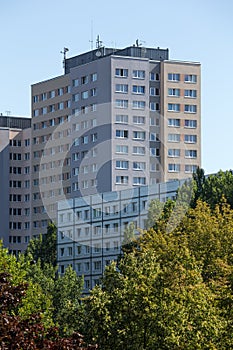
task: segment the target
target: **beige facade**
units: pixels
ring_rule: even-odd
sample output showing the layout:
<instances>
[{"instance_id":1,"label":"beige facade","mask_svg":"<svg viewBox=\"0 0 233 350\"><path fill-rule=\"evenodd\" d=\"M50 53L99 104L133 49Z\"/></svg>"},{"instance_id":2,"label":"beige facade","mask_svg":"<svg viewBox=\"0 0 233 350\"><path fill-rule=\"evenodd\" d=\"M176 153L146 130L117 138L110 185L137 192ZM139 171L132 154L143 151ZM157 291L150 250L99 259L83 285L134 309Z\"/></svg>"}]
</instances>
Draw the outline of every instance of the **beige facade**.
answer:
<instances>
[{"instance_id":1,"label":"beige facade","mask_svg":"<svg viewBox=\"0 0 233 350\"><path fill-rule=\"evenodd\" d=\"M182 179L191 175L195 171L196 167L201 165L201 75L199 63L176 61L164 61L161 65L161 134L162 150L161 165L164 170L164 176L162 181L168 181L176 179Z\"/></svg>"},{"instance_id":2,"label":"beige facade","mask_svg":"<svg viewBox=\"0 0 233 350\"><path fill-rule=\"evenodd\" d=\"M0 167L1 171L0 184L1 203L0 206L0 220L1 224L0 231L0 239L2 239L5 246L16 255L25 249L30 239L31 231L31 204L30 200L31 192L30 158L31 154L30 146L31 138L31 121L29 118L5 116L0 116Z\"/></svg>"},{"instance_id":3,"label":"beige facade","mask_svg":"<svg viewBox=\"0 0 233 350\"><path fill-rule=\"evenodd\" d=\"M70 134L71 134L70 124L68 122L71 113L70 106L69 79L69 75L65 75L32 86L32 166L32 231L33 235L46 232L49 221L54 220L56 223L57 209L57 202L63 198L63 192L69 197L71 192L70 185L70 161L69 150L71 142Z\"/></svg>"}]
</instances>

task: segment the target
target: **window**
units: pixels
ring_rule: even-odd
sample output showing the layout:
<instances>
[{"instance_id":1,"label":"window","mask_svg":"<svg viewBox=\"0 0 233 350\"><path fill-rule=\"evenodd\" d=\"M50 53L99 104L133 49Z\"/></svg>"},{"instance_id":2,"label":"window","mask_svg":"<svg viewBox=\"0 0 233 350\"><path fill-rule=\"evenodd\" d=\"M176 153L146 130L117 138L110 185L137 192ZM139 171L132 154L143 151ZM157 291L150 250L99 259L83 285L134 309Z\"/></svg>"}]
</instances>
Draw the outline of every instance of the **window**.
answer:
<instances>
[{"instance_id":1,"label":"window","mask_svg":"<svg viewBox=\"0 0 233 350\"><path fill-rule=\"evenodd\" d=\"M118 250L119 249L119 245L118 241L114 241L113 244L114 248L113 246L114 250Z\"/></svg>"},{"instance_id":2,"label":"window","mask_svg":"<svg viewBox=\"0 0 233 350\"><path fill-rule=\"evenodd\" d=\"M133 139L141 140L145 140L145 137L146 133L141 131L133 131Z\"/></svg>"},{"instance_id":3,"label":"window","mask_svg":"<svg viewBox=\"0 0 233 350\"><path fill-rule=\"evenodd\" d=\"M110 250L110 242L106 242L105 245L105 250L108 251ZM105 227L107 226L109 225L105 225ZM106 233L108 233L107 231Z\"/></svg>"},{"instance_id":4,"label":"window","mask_svg":"<svg viewBox=\"0 0 233 350\"><path fill-rule=\"evenodd\" d=\"M93 214L94 218L100 218L101 216L101 208L96 208L94 209L93 210Z\"/></svg>"},{"instance_id":5,"label":"window","mask_svg":"<svg viewBox=\"0 0 233 350\"><path fill-rule=\"evenodd\" d=\"M33 117L38 117L39 115L39 109L34 109L33 113Z\"/></svg>"},{"instance_id":6,"label":"window","mask_svg":"<svg viewBox=\"0 0 233 350\"><path fill-rule=\"evenodd\" d=\"M173 119L169 118L168 121L168 126L175 127L180 127L180 119Z\"/></svg>"},{"instance_id":7,"label":"window","mask_svg":"<svg viewBox=\"0 0 233 350\"><path fill-rule=\"evenodd\" d=\"M92 96L92 97L97 95L97 89L96 88L92 88L90 91L90 96Z\"/></svg>"},{"instance_id":8,"label":"window","mask_svg":"<svg viewBox=\"0 0 233 350\"><path fill-rule=\"evenodd\" d=\"M72 185L73 191L78 191L79 189L79 183L78 182L74 182Z\"/></svg>"},{"instance_id":9,"label":"window","mask_svg":"<svg viewBox=\"0 0 233 350\"><path fill-rule=\"evenodd\" d=\"M180 89L176 88L168 88L168 96L175 96L179 97L180 95Z\"/></svg>"},{"instance_id":10,"label":"window","mask_svg":"<svg viewBox=\"0 0 233 350\"><path fill-rule=\"evenodd\" d=\"M185 172L187 173L191 173L196 172L197 168L197 165L192 165L188 164L188 166L186 163L185 168Z\"/></svg>"},{"instance_id":11,"label":"window","mask_svg":"<svg viewBox=\"0 0 233 350\"><path fill-rule=\"evenodd\" d=\"M144 162L133 162L133 170L145 170L146 168L146 163Z\"/></svg>"},{"instance_id":12,"label":"window","mask_svg":"<svg viewBox=\"0 0 233 350\"><path fill-rule=\"evenodd\" d=\"M159 73L157 73L151 72L150 75L150 81L159 81L160 80Z\"/></svg>"},{"instance_id":13,"label":"window","mask_svg":"<svg viewBox=\"0 0 233 350\"><path fill-rule=\"evenodd\" d=\"M95 119L91 119L90 123L91 121L91 127L93 127L97 126L97 120Z\"/></svg>"},{"instance_id":14,"label":"window","mask_svg":"<svg viewBox=\"0 0 233 350\"><path fill-rule=\"evenodd\" d=\"M77 87L79 84L79 83L78 79L74 79L73 81L72 79L72 83L73 87Z\"/></svg>"},{"instance_id":15,"label":"window","mask_svg":"<svg viewBox=\"0 0 233 350\"><path fill-rule=\"evenodd\" d=\"M75 153L73 153L72 157L74 161L80 160L79 159L79 152Z\"/></svg>"},{"instance_id":16,"label":"window","mask_svg":"<svg viewBox=\"0 0 233 350\"><path fill-rule=\"evenodd\" d=\"M176 73L168 73L168 80L171 81L180 81L180 74Z\"/></svg>"},{"instance_id":17,"label":"window","mask_svg":"<svg viewBox=\"0 0 233 350\"><path fill-rule=\"evenodd\" d=\"M99 253L101 251L101 247L100 243L95 243L94 246L94 253Z\"/></svg>"},{"instance_id":18,"label":"window","mask_svg":"<svg viewBox=\"0 0 233 350\"><path fill-rule=\"evenodd\" d=\"M35 103L39 102L39 95L35 95L34 97L33 95L33 102Z\"/></svg>"},{"instance_id":19,"label":"window","mask_svg":"<svg viewBox=\"0 0 233 350\"><path fill-rule=\"evenodd\" d=\"M192 98L196 98L197 96L197 90L189 90L185 89L185 91L184 96L187 97Z\"/></svg>"},{"instance_id":20,"label":"window","mask_svg":"<svg viewBox=\"0 0 233 350\"><path fill-rule=\"evenodd\" d=\"M81 93L81 97L83 100L88 98L88 91L84 91Z\"/></svg>"},{"instance_id":21,"label":"window","mask_svg":"<svg viewBox=\"0 0 233 350\"><path fill-rule=\"evenodd\" d=\"M159 134L153 133L154 132L150 133L150 141L155 141L159 142L160 141L159 138Z\"/></svg>"},{"instance_id":22,"label":"window","mask_svg":"<svg viewBox=\"0 0 233 350\"><path fill-rule=\"evenodd\" d=\"M116 160L116 168L119 169L126 169L127 171L128 167L128 161L118 160Z\"/></svg>"},{"instance_id":23,"label":"window","mask_svg":"<svg viewBox=\"0 0 233 350\"><path fill-rule=\"evenodd\" d=\"M128 108L128 100L116 99L115 104L116 108Z\"/></svg>"},{"instance_id":24,"label":"window","mask_svg":"<svg viewBox=\"0 0 233 350\"><path fill-rule=\"evenodd\" d=\"M184 142L187 143L196 143L197 141L197 136L195 135L185 135Z\"/></svg>"},{"instance_id":25,"label":"window","mask_svg":"<svg viewBox=\"0 0 233 350\"><path fill-rule=\"evenodd\" d=\"M116 68L115 71L115 76L118 77L128 77L128 69L120 68Z\"/></svg>"},{"instance_id":26,"label":"window","mask_svg":"<svg viewBox=\"0 0 233 350\"><path fill-rule=\"evenodd\" d=\"M133 123L136 124L145 124L145 117L143 116L133 116Z\"/></svg>"},{"instance_id":27,"label":"window","mask_svg":"<svg viewBox=\"0 0 233 350\"><path fill-rule=\"evenodd\" d=\"M97 109L97 104L91 104L90 106L90 110L91 112L95 112Z\"/></svg>"},{"instance_id":28,"label":"window","mask_svg":"<svg viewBox=\"0 0 233 350\"><path fill-rule=\"evenodd\" d=\"M94 270L99 270L97 271L101 270L101 261L95 261L94 264Z\"/></svg>"},{"instance_id":29,"label":"window","mask_svg":"<svg viewBox=\"0 0 233 350\"><path fill-rule=\"evenodd\" d=\"M128 115L116 115L115 118L115 122L117 123L128 124Z\"/></svg>"},{"instance_id":30,"label":"window","mask_svg":"<svg viewBox=\"0 0 233 350\"><path fill-rule=\"evenodd\" d=\"M196 83L197 81L197 76L195 75L190 74L192 75L185 75L185 77L184 81L187 82L192 83Z\"/></svg>"},{"instance_id":31,"label":"window","mask_svg":"<svg viewBox=\"0 0 233 350\"><path fill-rule=\"evenodd\" d=\"M55 105L53 104L54 105L50 105L49 108L49 112L54 112L55 110Z\"/></svg>"},{"instance_id":32,"label":"window","mask_svg":"<svg viewBox=\"0 0 233 350\"><path fill-rule=\"evenodd\" d=\"M50 98L54 98L55 96L55 90L51 90L53 91L50 91L49 96Z\"/></svg>"},{"instance_id":33,"label":"window","mask_svg":"<svg viewBox=\"0 0 233 350\"><path fill-rule=\"evenodd\" d=\"M118 232L119 228L119 227L118 223L114 223L113 226L113 228L114 232Z\"/></svg>"},{"instance_id":34,"label":"window","mask_svg":"<svg viewBox=\"0 0 233 350\"><path fill-rule=\"evenodd\" d=\"M95 163L91 165L91 170L92 172L96 172L97 170L97 163L96 165Z\"/></svg>"},{"instance_id":35,"label":"window","mask_svg":"<svg viewBox=\"0 0 233 350\"><path fill-rule=\"evenodd\" d=\"M41 96L41 100L43 101L47 100L47 93L45 92L46 93L42 93ZM54 96L53 97L55 96L55 90L54 92Z\"/></svg>"},{"instance_id":36,"label":"window","mask_svg":"<svg viewBox=\"0 0 233 350\"><path fill-rule=\"evenodd\" d=\"M128 176L116 176L116 184L128 184Z\"/></svg>"},{"instance_id":37,"label":"window","mask_svg":"<svg viewBox=\"0 0 233 350\"><path fill-rule=\"evenodd\" d=\"M197 106L195 105L185 105L184 111L188 113L196 113L197 111Z\"/></svg>"},{"instance_id":38,"label":"window","mask_svg":"<svg viewBox=\"0 0 233 350\"><path fill-rule=\"evenodd\" d=\"M143 86L133 85L132 90L133 93L138 94L145 94L145 86Z\"/></svg>"},{"instance_id":39,"label":"window","mask_svg":"<svg viewBox=\"0 0 233 350\"><path fill-rule=\"evenodd\" d=\"M143 70L133 70L133 72L132 77L134 78L141 79L145 79L145 71Z\"/></svg>"},{"instance_id":40,"label":"window","mask_svg":"<svg viewBox=\"0 0 233 350\"><path fill-rule=\"evenodd\" d=\"M145 101L133 101L132 106L133 109L140 109L144 110L145 109L145 105L146 105Z\"/></svg>"},{"instance_id":41,"label":"window","mask_svg":"<svg viewBox=\"0 0 233 350\"><path fill-rule=\"evenodd\" d=\"M128 138L128 130L116 130L116 137L119 138Z\"/></svg>"},{"instance_id":42,"label":"window","mask_svg":"<svg viewBox=\"0 0 233 350\"><path fill-rule=\"evenodd\" d=\"M82 144L88 144L88 135L86 135L81 138L82 142Z\"/></svg>"},{"instance_id":43,"label":"window","mask_svg":"<svg viewBox=\"0 0 233 350\"><path fill-rule=\"evenodd\" d=\"M91 134L91 138L92 142L96 142L98 138L98 137L97 133L93 133L95 134Z\"/></svg>"},{"instance_id":44,"label":"window","mask_svg":"<svg viewBox=\"0 0 233 350\"><path fill-rule=\"evenodd\" d=\"M97 73L94 73L90 75L90 79L92 82L97 81Z\"/></svg>"},{"instance_id":45,"label":"window","mask_svg":"<svg viewBox=\"0 0 233 350\"><path fill-rule=\"evenodd\" d=\"M82 181L82 187L83 189L87 189L88 187L88 182L89 181L86 180Z\"/></svg>"},{"instance_id":46,"label":"window","mask_svg":"<svg viewBox=\"0 0 233 350\"><path fill-rule=\"evenodd\" d=\"M93 148L91 151L91 153L92 157L96 157L98 152L98 149L97 148Z\"/></svg>"},{"instance_id":47,"label":"window","mask_svg":"<svg viewBox=\"0 0 233 350\"><path fill-rule=\"evenodd\" d=\"M60 110L64 109L64 102L60 102L59 104L58 102L58 110Z\"/></svg>"},{"instance_id":48,"label":"window","mask_svg":"<svg viewBox=\"0 0 233 350\"><path fill-rule=\"evenodd\" d=\"M84 121L82 121L81 124L81 128L84 129L88 128L88 121L86 120Z\"/></svg>"},{"instance_id":49,"label":"window","mask_svg":"<svg viewBox=\"0 0 233 350\"><path fill-rule=\"evenodd\" d=\"M160 95L160 91L159 88L151 87L150 88L150 96L159 96Z\"/></svg>"},{"instance_id":50,"label":"window","mask_svg":"<svg viewBox=\"0 0 233 350\"><path fill-rule=\"evenodd\" d=\"M87 174L88 172L88 165L84 165L83 167L82 165L82 172L83 174Z\"/></svg>"},{"instance_id":51,"label":"window","mask_svg":"<svg viewBox=\"0 0 233 350\"><path fill-rule=\"evenodd\" d=\"M59 88L58 91L58 95L60 96L64 94L64 92L63 88Z\"/></svg>"},{"instance_id":52,"label":"window","mask_svg":"<svg viewBox=\"0 0 233 350\"><path fill-rule=\"evenodd\" d=\"M128 85L126 84L116 84L115 87L115 92L126 93L128 93Z\"/></svg>"},{"instance_id":53,"label":"window","mask_svg":"<svg viewBox=\"0 0 233 350\"><path fill-rule=\"evenodd\" d=\"M25 142L25 147L29 146L30 144L30 139L26 139Z\"/></svg>"},{"instance_id":54,"label":"window","mask_svg":"<svg viewBox=\"0 0 233 350\"><path fill-rule=\"evenodd\" d=\"M84 281L85 283L85 289L89 289L90 287L90 280L86 280Z\"/></svg>"},{"instance_id":55,"label":"window","mask_svg":"<svg viewBox=\"0 0 233 350\"><path fill-rule=\"evenodd\" d=\"M159 157L160 155L160 149L158 148L150 148L150 156Z\"/></svg>"},{"instance_id":56,"label":"window","mask_svg":"<svg viewBox=\"0 0 233 350\"><path fill-rule=\"evenodd\" d=\"M180 104L178 104L168 103L168 111L179 112L180 110Z\"/></svg>"},{"instance_id":57,"label":"window","mask_svg":"<svg viewBox=\"0 0 233 350\"><path fill-rule=\"evenodd\" d=\"M127 154L128 154L128 146L122 145L116 145L116 153Z\"/></svg>"},{"instance_id":58,"label":"window","mask_svg":"<svg viewBox=\"0 0 233 350\"><path fill-rule=\"evenodd\" d=\"M197 150L185 150L185 157L188 158L197 158Z\"/></svg>"},{"instance_id":59,"label":"window","mask_svg":"<svg viewBox=\"0 0 233 350\"><path fill-rule=\"evenodd\" d=\"M82 76L81 79L81 84L84 85L82 84L87 84L88 82L88 76L86 75L87 76Z\"/></svg>"},{"instance_id":60,"label":"window","mask_svg":"<svg viewBox=\"0 0 233 350\"><path fill-rule=\"evenodd\" d=\"M135 212L138 210L138 203L136 202L132 202L132 211Z\"/></svg>"},{"instance_id":61,"label":"window","mask_svg":"<svg viewBox=\"0 0 233 350\"><path fill-rule=\"evenodd\" d=\"M197 121L195 120L185 120L185 127L188 128L196 128L197 126Z\"/></svg>"},{"instance_id":62,"label":"window","mask_svg":"<svg viewBox=\"0 0 233 350\"><path fill-rule=\"evenodd\" d=\"M168 171L171 172L179 172L180 170L180 164L176 164L172 163L173 164L168 164Z\"/></svg>"},{"instance_id":63,"label":"window","mask_svg":"<svg viewBox=\"0 0 233 350\"><path fill-rule=\"evenodd\" d=\"M150 102L150 110L153 111L159 111L160 108L159 103L154 102Z\"/></svg>"},{"instance_id":64,"label":"window","mask_svg":"<svg viewBox=\"0 0 233 350\"><path fill-rule=\"evenodd\" d=\"M168 149L168 157L180 157L180 149Z\"/></svg>"},{"instance_id":65,"label":"window","mask_svg":"<svg viewBox=\"0 0 233 350\"><path fill-rule=\"evenodd\" d=\"M171 142L180 142L180 134L168 134L168 141Z\"/></svg>"},{"instance_id":66,"label":"window","mask_svg":"<svg viewBox=\"0 0 233 350\"><path fill-rule=\"evenodd\" d=\"M144 177L133 177L133 185L145 185L146 183L146 178Z\"/></svg>"},{"instance_id":67,"label":"window","mask_svg":"<svg viewBox=\"0 0 233 350\"><path fill-rule=\"evenodd\" d=\"M138 146L134 146L133 149L133 154L141 155L145 155L145 147Z\"/></svg>"},{"instance_id":68,"label":"window","mask_svg":"<svg viewBox=\"0 0 233 350\"><path fill-rule=\"evenodd\" d=\"M150 163L150 171L153 172L158 172L159 170L159 164L157 163Z\"/></svg>"},{"instance_id":69,"label":"window","mask_svg":"<svg viewBox=\"0 0 233 350\"><path fill-rule=\"evenodd\" d=\"M72 99L74 102L78 102L79 100L79 93L76 94L75 93L72 97Z\"/></svg>"}]
</instances>

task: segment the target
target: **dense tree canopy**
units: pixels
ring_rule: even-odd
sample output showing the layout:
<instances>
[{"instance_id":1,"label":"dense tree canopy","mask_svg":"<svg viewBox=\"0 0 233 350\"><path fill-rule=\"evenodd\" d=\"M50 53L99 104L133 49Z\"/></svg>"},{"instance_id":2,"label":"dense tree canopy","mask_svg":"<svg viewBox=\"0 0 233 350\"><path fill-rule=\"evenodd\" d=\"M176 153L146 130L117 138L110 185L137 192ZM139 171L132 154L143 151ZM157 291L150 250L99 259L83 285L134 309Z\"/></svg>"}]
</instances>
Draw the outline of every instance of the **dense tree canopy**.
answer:
<instances>
[{"instance_id":1,"label":"dense tree canopy","mask_svg":"<svg viewBox=\"0 0 233 350\"><path fill-rule=\"evenodd\" d=\"M57 251L56 247L57 241L56 236L57 238L57 229L54 223L49 223L46 234L40 234L38 238L31 239L27 247L25 254L26 256L29 255L32 259L32 260L37 262L39 259L41 262L42 267L46 264L50 264L55 267L57 263L56 261L57 257Z\"/></svg>"},{"instance_id":2,"label":"dense tree canopy","mask_svg":"<svg viewBox=\"0 0 233 350\"><path fill-rule=\"evenodd\" d=\"M189 210L178 225L172 230L166 230L167 218L157 223L156 228L145 231L131 251L124 255L118 265L113 263L106 269L101 286L95 287L86 302L86 333L99 344L101 349L133 349L228 349L233 347L232 325L233 317L233 255L232 251L233 243L233 212L228 204L223 201L213 210L205 203L198 200L196 208Z\"/></svg>"},{"instance_id":3,"label":"dense tree canopy","mask_svg":"<svg viewBox=\"0 0 233 350\"><path fill-rule=\"evenodd\" d=\"M25 318L22 318L19 314L20 304L27 291L27 284L23 283L16 285L13 284L12 279L10 275L2 272L0 275L0 349L5 350L20 350L24 349L33 350L44 349L59 350L92 350L98 348L95 346L89 346L85 345L82 335L75 332L69 337L63 338L59 336L58 328L54 327L53 328L45 329L43 322L42 324L40 314L32 314Z\"/></svg>"},{"instance_id":4,"label":"dense tree canopy","mask_svg":"<svg viewBox=\"0 0 233 350\"><path fill-rule=\"evenodd\" d=\"M203 169L198 169L197 171L193 176L194 197L192 201L192 207L195 207L197 200L200 199L208 203L213 210L216 205L220 202L223 196L224 196L227 201L230 205L233 210L233 174L231 170L225 171L220 170L218 173L210 175L205 177Z\"/></svg>"}]
</instances>

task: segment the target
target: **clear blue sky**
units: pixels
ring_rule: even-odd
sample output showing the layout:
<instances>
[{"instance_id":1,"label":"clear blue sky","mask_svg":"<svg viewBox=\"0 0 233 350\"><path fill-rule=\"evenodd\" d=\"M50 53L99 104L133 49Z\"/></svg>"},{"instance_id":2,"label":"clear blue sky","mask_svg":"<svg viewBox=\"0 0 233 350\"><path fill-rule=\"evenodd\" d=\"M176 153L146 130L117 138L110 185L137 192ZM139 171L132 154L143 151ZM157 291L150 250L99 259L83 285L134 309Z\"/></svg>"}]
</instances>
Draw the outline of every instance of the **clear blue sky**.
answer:
<instances>
[{"instance_id":1,"label":"clear blue sky","mask_svg":"<svg viewBox=\"0 0 233 350\"><path fill-rule=\"evenodd\" d=\"M94 40L98 33L105 46L115 46L121 48L133 44L137 38L149 46L153 47L170 48L170 59L200 61L202 65L202 165L207 173L233 168L232 150L233 146L233 112L231 108L233 100L233 0L197 0L193 1L183 0L146 0L142 1L136 0L98 1L62 0L0 0L1 29L0 34L1 51L0 60L0 112L11 111L11 115L30 116L30 88L31 84L57 76L63 73L61 51L64 46L69 48L68 57L90 50L91 28L93 22L93 34Z\"/></svg>"}]
</instances>

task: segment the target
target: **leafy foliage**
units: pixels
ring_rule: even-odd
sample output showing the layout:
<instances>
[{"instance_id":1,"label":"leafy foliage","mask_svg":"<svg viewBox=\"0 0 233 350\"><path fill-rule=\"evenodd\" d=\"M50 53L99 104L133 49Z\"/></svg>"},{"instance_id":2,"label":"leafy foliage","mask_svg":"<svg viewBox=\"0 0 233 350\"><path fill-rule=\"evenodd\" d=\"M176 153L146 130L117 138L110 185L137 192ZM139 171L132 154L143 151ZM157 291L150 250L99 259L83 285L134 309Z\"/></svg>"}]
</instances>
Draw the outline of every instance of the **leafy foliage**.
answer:
<instances>
[{"instance_id":1,"label":"leafy foliage","mask_svg":"<svg viewBox=\"0 0 233 350\"><path fill-rule=\"evenodd\" d=\"M233 242L233 212L227 203L223 200L213 211L208 204L198 200L195 208L189 210L179 223L171 230L167 230L167 224L170 220L169 213L170 203L153 229L146 231L137 241L137 245L131 251L124 255L118 265L113 263L106 269L101 286L96 286L92 291L86 302L85 324L86 324L85 334L99 344L101 349L134 349L228 349L233 347L232 327L233 323L233 256L232 252Z\"/></svg>"},{"instance_id":2,"label":"leafy foliage","mask_svg":"<svg viewBox=\"0 0 233 350\"><path fill-rule=\"evenodd\" d=\"M224 197L230 205L233 210L233 199L232 195L233 191L233 174L231 170L227 171L222 171L221 169L218 173L204 177L204 170L199 168L193 176L194 184L195 191L194 189L194 198L192 202L192 207L195 207L198 199L200 199L206 202L210 205L211 209L214 209L217 204L221 201L222 197Z\"/></svg>"},{"instance_id":3,"label":"leafy foliage","mask_svg":"<svg viewBox=\"0 0 233 350\"><path fill-rule=\"evenodd\" d=\"M46 234L40 234L38 238L31 239L26 250L25 255L30 255L35 262L36 260L36 262L40 259L42 267L43 268L45 264L50 264L55 267L56 265L57 254L56 245L56 235L57 229L54 223L49 223Z\"/></svg>"},{"instance_id":4,"label":"leafy foliage","mask_svg":"<svg viewBox=\"0 0 233 350\"><path fill-rule=\"evenodd\" d=\"M54 350L76 350L74 349L92 350L97 348L97 346L88 346L84 344L83 336L78 333L73 333L71 337L67 338L61 338L58 333L58 329L54 327L46 330L41 322L41 318L39 314L33 314L24 320L20 317L18 312L22 298L26 293L27 285L23 283L15 286L12 283L10 274L2 273L0 275L0 348L3 350L29 349L27 350L49 349Z\"/></svg>"}]
</instances>

